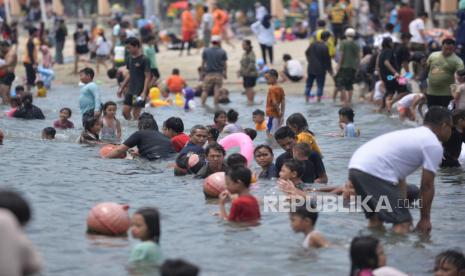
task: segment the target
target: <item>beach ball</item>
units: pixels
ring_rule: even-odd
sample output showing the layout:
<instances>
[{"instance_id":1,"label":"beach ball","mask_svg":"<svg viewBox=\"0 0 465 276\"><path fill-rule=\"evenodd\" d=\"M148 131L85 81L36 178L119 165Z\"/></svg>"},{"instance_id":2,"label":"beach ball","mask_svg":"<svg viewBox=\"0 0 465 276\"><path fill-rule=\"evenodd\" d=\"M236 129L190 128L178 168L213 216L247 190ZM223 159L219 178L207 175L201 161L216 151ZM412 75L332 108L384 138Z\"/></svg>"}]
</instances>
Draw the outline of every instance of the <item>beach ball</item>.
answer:
<instances>
[{"instance_id":1,"label":"beach ball","mask_svg":"<svg viewBox=\"0 0 465 276\"><path fill-rule=\"evenodd\" d=\"M121 235L125 235L128 230L130 226L130 219L128 213L129 206L111 202L104 202L98 204L90 210L87 221L88 232L97 234L106 235L116 236Z\"/></svg>"},{"instance_id":2,"label":"beach ball","mask_svg":"<svg viewBox=\"0 0 465 276\"><path fill-rule=\"evenodd\" d=\"M220 193L226 190L225 177L225 173L223 172L217 172L207 177L204 182L203 186L203 190L206 196L209 197L218 197Z\"/></svg>"},{"instance_id":3,"label":"beach ball","mask_svg":"<svg viewBox=\"0 0 465 276\"><path fill-rule=\"evenodd\" d=\"M104 145L100 150L99 153L102 158L104 158L111 152L119 146L111 144L110 144L106 144L108 145ZM124 159L126 157L126 153L124 153L118 158Z\"/></svg>"},{"instance_id":4,"label":"beach ball","mask_svg":"<svg viewBox=\"0 0 465 276\"><path fill-rule=\"evenodd\" d=\"M188 168L191 172L195 174L196 173L203 167L205 163L205 158L202 156L197 155L199 154L191 154L188 158Z\"/></svg>"}]
</instances>

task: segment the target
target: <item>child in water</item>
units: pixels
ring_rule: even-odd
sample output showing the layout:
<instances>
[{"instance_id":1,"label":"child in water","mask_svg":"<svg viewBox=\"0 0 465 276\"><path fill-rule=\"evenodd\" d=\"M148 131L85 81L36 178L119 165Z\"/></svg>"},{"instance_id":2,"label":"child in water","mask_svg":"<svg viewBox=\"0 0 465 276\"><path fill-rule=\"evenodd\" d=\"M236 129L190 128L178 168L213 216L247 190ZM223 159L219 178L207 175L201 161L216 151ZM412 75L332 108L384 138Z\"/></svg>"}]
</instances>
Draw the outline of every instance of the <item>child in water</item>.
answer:
<instances>
[{"instance_id":1,"label":"child in water","mask_svg":"<svg viewBox=\"0 0 465 276\"><path fill-rule=\"evenodd\" d=\"M109 101L104 104L103 109L103 117L100 119L101 131L100 137L103 142L118 144L121 140L121 126L119 121L116 117L117 106L115 102Z\"/></svg>"},{"instance_id":2,"label":"child in water","mask_svg":"<svg viewBox=\"0 0 465 276\"><path fill-rule=\"evenodd\" d=\"M296 207L294 212L291 211L289 214L292 229L297 233L302 233L306 236L302 244L303 248L317 247L315 248L326 247L329 245L321 233L315 230L314 230L318 217L318 213L316 208L316 204L313 203L309 204L305 204L301 206Z\"/></svg>"},{"instance_id":3,"label":"child in water","mask_svg":"<svg viewBox=\"0 0 465 276\"><path fill-rule=\"evenodd\" d=\"M322 157L321 151L317 143L313 133L308 128L308 123L304 116L300 113L295 113L288 117L286 124L297 136L297 143L301 142L306 143L311 147L312 151L317 152Z\"/></svg>"},{"instance_id":4,"label":"child in water","mask_svg":"<svg viewBox=\"0 0 465 276\"><path fill-rule=\"evenodd\" d=\"M43 129L42 134L42 139L47 140L54 140L55 138L56 132L55 128L51 127L47 127Z\"/></svg>"},{"instance_id":5,"label":"child in water","mask_svg":"<svg viewBox=\"0 0 465 276\"><path fill-rule=\"evenodd\" d=\"M44 85L44 82L40 80L36 82L37 93L37 97L46 97L47 95L47 89Z\"/></svg>"},{"instance_id":6,"label":"child in water","mask_svg":"<svg viewBox=\"0 0 465 276\"><path fill-rule=\"evenodd\" d=\"M252 113L253 117L253 121L255 124L255 129L258 131L265 131L267 127L266 125L265 118L265 114L263 110L257 109Z\"/></svg>"},{"instance_id":7,"label":"child in water","mask_svg":"<svg viewBox=\"0 0 465 276\"><path fill-rule=\"evenodd\" d=\"M249 193L249 188L252 176L251 172L248 168L241 166L230 168L226 171L226 175L225 179L226 183L226 190L219 195L220 216L226 220L236 222L257 222L260 218L260 208L257 199ZM233 200L232 203L229 215L226 213L225 204L226 200L231 198L232 194L238 194L238 197Z\"/></svg>"},{"instance_id":8,"label":"child in water","mask_svg":"<svg viewBox=\"0 0 465 276\"><path fill-rule=\"evenodd\" d=\"M397 109L399 114L399 118L402 122L403 121L407 118L411 121L415 121L416 118L417 106L421 116L422 114L422 107L426 102L426 98L424 94L420 93L410 93L400 99L397 104Z\"/></svg>"},{"instance_id":9,"label":"child in water","mask_svg":"<svg viewBox=\"0 0 465 276\"><path fill-rule=\"evenodd\" d=\"M266 100L266 115L268 118L267 129L267 133L270 138L272 137L278 128L280 128L283 122L285 110L285 93L282 87L277 84L278 77L278 73L275 69L270 69L265 75L267 82L269 87Z\"/></svg>"},{"instance_id":10,"label":"child in water","mask_svg":"<svg viewBox=\"0 0 465 276\"><path fill-rule=\"evenodd\" d=\"M342 131L341 132L341 136L344 137L359 137L360 135L360 130L355 128L354 123L354 112L352 108L348 107L344 107L338 110L339 117L339 125Z\"/></svg>"},{"instance_id":11,"label":"child in water","mask_svg":"<svg viewBox=\"0 0 465 276\"><path fill-rule=\"evenodd\" d=\"M6 116L11 117L13 117L13 115L17 109L21 106L21 100L20 98L15 96L15 97L10 98L10 110L6 111Z\"/></svg>"},{"instance_id":12,"label":"child in water","mask_svg":"<svg viewBox=\"0 0 465 276\"><path fill-rule=\"evenodd\" d=\"M98 118L90 117L86 118L83 123L84 127L84 131L82 132L80 137L78 141L81 144L99 144L100 142L99 135L101 128L101 126Z\"/></svg>"},{"instance_id":13,"label":"child in water","mask_svg":"<svg viewBox=\"0 0 465 276\"><path fill-rule=\"evenodd\" d=\"M69 120L72 114L72 112L70 108L65 107L60 110L59 119L55 121L54 122L54 128L65 129L74 128L74 124L70 121Z\"/></svg>"},{"instance_id":14,"label":"child in water","mask_svg":"<svg viewBox=\"0 0 465 276\"><path fill-rule=\"evenodd\" d=\"M304 169L303 173L301 177L302 181L306 183L327 183L328 180L325 171L324 165L319 157L316 153L311 150L310 146L306 143L296 143L292 149L292 155L294 159L303 163L304 165Z\"/></svg>"},{"instance_id":15,"label":"child in water","mask_svg":"<svg viewBox=\"0 0 465 276\"><path fill-rule=\"evenodd\" d=\"M465 257L463 253L453 250L447 250L437 255L435 259L434 276L460 276L465 275Z\"/></svg>"},{"instance_id":16,"label":"child in water","mask_svg":"<svg viewBox=\"0 0 465 276\"><path fill-rule=\"evenodd\" d=\"M273 150L270 146L262 144L262 145L257 146L254 150L254 157L257 164L261 167L261 171L258 174L258 178L261 179L269 179L277 177L276 167L275 166L273 162L274 158Z\"/></svg>"},{"instance_id":17,"label":"child in water","mask_svg":"<svg viewBox=\"0 0 465 276\"><path fill-rule=\"evenodd\" d=\"M227 112L227 124L223 129L223 133L226 134L230 134L234 133L243 132L243 130L241 126L237 123L238 119L239 113L233 109L232 109Z\"/></svg>"},{"instance_id":18,"label":"child in water","mask_svg":"<svg viewBox=\"0 0 465 276\"><path fill-rule=\"evenodd\" d=\"M279 178L278 183L281 187L281 183L286 183L292 185L296 188L300 190L303 190L303 186L304 182L303 183L302 178L304 171L305 167L302 161L294 160L295 159L292 159L285 161L279 173L280 180ZM305 193L302 194L305 195Z\"/></svg>"},{"instance_id":19,"label":"child in water","mask_svg":"<svg viewBox=\"0 0 465 276\"><path fill-rule=\"evenodd\" d=\"M131 233L134 238L142 241L142 242L133 247L129 261L131 263L147 262L159 266L163 263L162 251L159 245L161 231L160 230L160 224L159 213L157 209L149 207L138 209L132 217L131 222Z\"/></svg>"}]
</instances>

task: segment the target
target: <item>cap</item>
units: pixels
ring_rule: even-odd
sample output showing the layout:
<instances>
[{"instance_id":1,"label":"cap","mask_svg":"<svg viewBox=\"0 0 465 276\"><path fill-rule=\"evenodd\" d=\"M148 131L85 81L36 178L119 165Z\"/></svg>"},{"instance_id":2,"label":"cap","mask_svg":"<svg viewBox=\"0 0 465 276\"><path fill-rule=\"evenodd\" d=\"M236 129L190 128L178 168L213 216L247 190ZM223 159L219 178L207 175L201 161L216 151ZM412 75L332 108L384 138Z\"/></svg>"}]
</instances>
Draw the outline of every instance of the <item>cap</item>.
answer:
<instances>
[{"instance_id":1,"label":"cap","mask_svg":"<svg viewBox=\"0 0 465 276\"><path fill-rule=\"evenodd\" d=\"M221 37L217 35L215 35L211 37L211 42L213 43L217 43L221 42Z\"/></svg>"},{"instance_id":2,"label":"cap","mask_svg":"<svg viewBox=\"0 0 465 276\"><path fill-rule=\"evenodd\" d=\"M353 28L348 28L347 30L346 28L345 35L347 37L355 37L356 32L355 31Z\"/></svg>"}]
</instances>

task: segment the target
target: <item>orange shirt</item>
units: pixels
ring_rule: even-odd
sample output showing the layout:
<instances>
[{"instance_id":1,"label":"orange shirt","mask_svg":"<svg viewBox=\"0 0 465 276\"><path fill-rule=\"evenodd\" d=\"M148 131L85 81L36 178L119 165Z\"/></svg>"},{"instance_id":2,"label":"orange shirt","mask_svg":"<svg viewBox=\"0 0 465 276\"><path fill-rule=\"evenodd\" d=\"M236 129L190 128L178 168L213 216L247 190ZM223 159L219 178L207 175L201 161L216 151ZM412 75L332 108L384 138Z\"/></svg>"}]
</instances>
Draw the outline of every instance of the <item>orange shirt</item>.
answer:
<instances>
[{"instance_id":1,"label":"orange shirt","mask_svg":"<svg viewBox=\"0 0 465 276\"><path fill-rule=\"evenodd\" d=\"M212 35L219 35L222 33L224 25L226 25L228 21L228 16L226 12L220 9L215 9L217 10L213 11L214 24L212 30Z\"/></svg>"},{"instance_id":2,"label":"orange shirt","mask_svg":"<svg viewBox=\"0 0 465 276\"><path fill-rule=\"evenodd\" d=\"M181 93L183 88L185 87L186 83L184 79L178 75L172 75L167 79L166 83L169 91L173 93Z\"/></svg>"},{"instance_id":3,"label":"orange shirt","mask_svg":"<svg viewBox=\"0 0 465 276\"><path fill-rule=\"evenodd\" d=\"M182 14L181 16L182 22L182 32L191 32L195 31L197 26L196 22L193 17L190 11L189 10L185 10Z\"/></svg>"},{"instance_id":4,"label":"orange shirt","mask_svg":"<svg viewBox=\"0 0 465 276\"><path fill-rule=\"evenodd\" d=\"M280 105L284 100L285 102L285 95L284 91L282 87L276 85L272 85L269 89L267 96L266 105L266 115L269 117L278 118L280 114L283 111L275 107L275 105Z\"/></svg>"}]
</instances>

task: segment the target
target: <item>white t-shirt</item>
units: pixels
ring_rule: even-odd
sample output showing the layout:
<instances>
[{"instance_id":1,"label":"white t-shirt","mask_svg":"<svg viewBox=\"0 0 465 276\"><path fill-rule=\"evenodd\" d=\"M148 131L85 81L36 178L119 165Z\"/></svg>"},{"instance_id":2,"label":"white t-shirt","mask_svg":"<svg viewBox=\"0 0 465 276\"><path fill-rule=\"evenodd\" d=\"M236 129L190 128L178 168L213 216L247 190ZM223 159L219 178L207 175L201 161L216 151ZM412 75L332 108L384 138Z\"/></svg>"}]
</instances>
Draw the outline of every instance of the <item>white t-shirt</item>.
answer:
<instances>
[{"instance_id":1,"label":"white t-shirt","mask_svg":"<svg viewBox=\"0 0 465 276\"><path fill-rule=\"evenodd\" d=\"M287 62L287 68L289 75L295 77L299 77L303 76L304 72L303 73L303 68L301 64L298 60L293 59L288 61Z\"/></svg>"},{"instance_id":2,"label":"white t-shirt","mask_svg":"<svg viewBox=\"0 0 465 276\"><path fill-rule=\"evenodd\" d=\"M213 26L213 17L211 13L204 13L202 17L202 24L203 30L211 30Z\"/></svg>"},{"instance_id":3,"label":"white t-shirt","mask_svg":"<svg viewBox=\"0 0 465 276\"><path fill-rule=\"evenodd\" d=\"M270 26L269 28L265 28L260 21L258 21L251 25L251 29L255 34L259 43L271 47L275 42L275 36L274 31L273 22L270 22Z\"/></svg>"},{"instance_id":4,"label":"white t-shirt","mask_svg":"<svg viewBox=\"0 0 465 276\"><path fill-rule=\"evenodd\" d=\"M398 102L398 106L405 108L409 108L411 107L416 96L423 97L423 94L419 93L411 93L401 98Z\"/></svg>"},{"instance_id":5,"label":"white t-shirt","mask_svg":"<svg viewBox=\"0 0 465 276\"><path fill-rule=\"evenodd\" d=\"M420 30L425 30L425 28L424 21L420 18L418 18L414 20L409 24L409 31L412 36L411 41L412 42L416 43L420 43L422 44L426 42L424 40L420 33Z\"/></svg>"},{"instance_id":6,"label":"white t-shirt","mask_svg":"<svg viewBox=\"0 0 465 276\"><path fill-rule=\"evenodd\" d=\"M375 37L374 46L374 47L379 48L381 48L384 38L389 37L391 38L394 43L398 43L400 42L396 35L393 34L388 32L387 32L380 34Z\"/></svg>"},{"instance_id":7,"label":"white t-shirt","mask_svg":"<svg viewBox=\"0 0 465 276\"><path fill-rule=\"evenodd\" d=\"M420 127L396 131L385 134L375 138L369 141L356 150L349 163L349 169L357 169L384 180L391 182L395 185L402 179L404 179L420 167L429 171L436 173L442 160L443 154L443 149L442 145L436 136L428 127Z\"/></svg>"},{"instance_id":8,"label":"white t-shirt","mask_svg":"<svg viewBox=\"0 0 465 276\"><path fill-rule=\"evenodd\" d=\"M103 37L99 36L96 41L96 47L97 45L96 53L97 55L102 56L106 56L110 54L111 50L111 42L108 40L104 41Z\"/></svg>"},{"instance_id":9,"label":"white t-shirt","mask_svg":"<svg viewBox=\"0 0 465 276\"><path fill-rule=\"evenodd\" d=\"M382 81L377 81L375 85L375 90L373 98L375 101L378 100L382 100L384 96L385 92L384 86Z\"/></svg>"}]
</instances>

